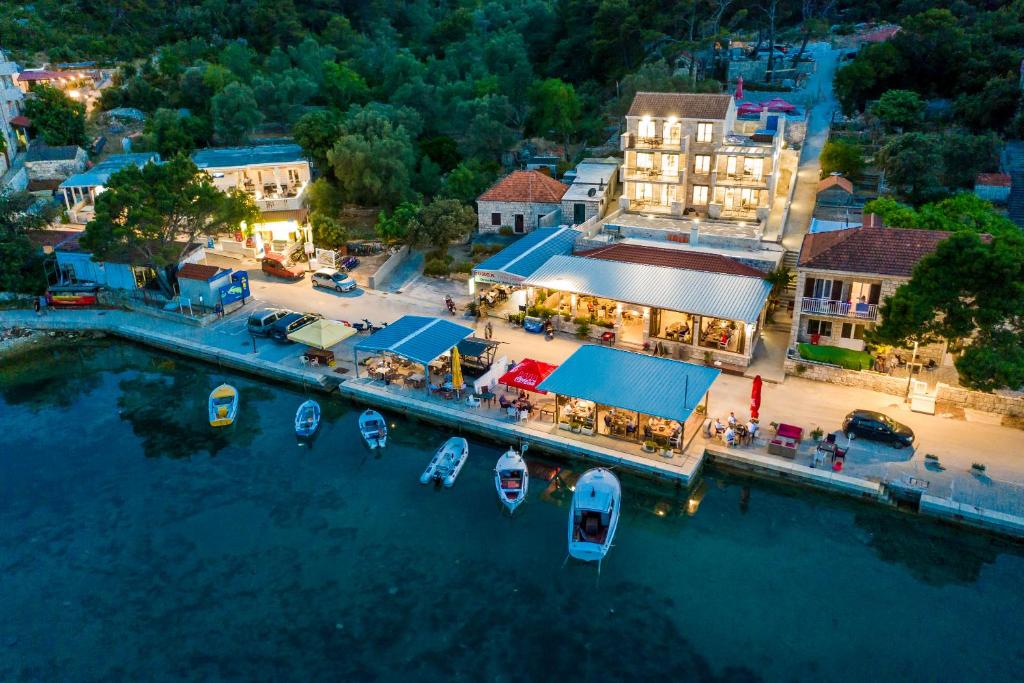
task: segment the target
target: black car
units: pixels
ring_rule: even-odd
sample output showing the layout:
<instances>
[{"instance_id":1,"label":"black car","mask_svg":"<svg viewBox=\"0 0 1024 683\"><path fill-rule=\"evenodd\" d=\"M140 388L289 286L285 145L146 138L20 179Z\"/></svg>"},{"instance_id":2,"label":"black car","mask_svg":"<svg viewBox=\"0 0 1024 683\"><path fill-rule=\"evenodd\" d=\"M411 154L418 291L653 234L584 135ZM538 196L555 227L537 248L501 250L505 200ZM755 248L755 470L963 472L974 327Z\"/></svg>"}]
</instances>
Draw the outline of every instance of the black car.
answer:
<instances>
[{"instance_id":1,"label":"black car","mask_svg":"<svg viewBox=\"0 0 1024 683\"><path fill-rule=\"evenodd\" d=\"M281 318L270 327L269 336L276 341L281 342L288 342L287 335L322 318L320 314L298 313L293 312Z\"/></svg>"},{"instance_id":2,"label":"black car","mask_svg":"<svg viewBox=\"0 0 1024 683\"><path fill-rule=\"evenodd\" d=\"M855 436L888 443L897 449L912 445L914 440L914 432L908 427L879 412L864 410L855 410L846 417L843 423L843 430L848 437Z\"/></svg>"}]
</instances>

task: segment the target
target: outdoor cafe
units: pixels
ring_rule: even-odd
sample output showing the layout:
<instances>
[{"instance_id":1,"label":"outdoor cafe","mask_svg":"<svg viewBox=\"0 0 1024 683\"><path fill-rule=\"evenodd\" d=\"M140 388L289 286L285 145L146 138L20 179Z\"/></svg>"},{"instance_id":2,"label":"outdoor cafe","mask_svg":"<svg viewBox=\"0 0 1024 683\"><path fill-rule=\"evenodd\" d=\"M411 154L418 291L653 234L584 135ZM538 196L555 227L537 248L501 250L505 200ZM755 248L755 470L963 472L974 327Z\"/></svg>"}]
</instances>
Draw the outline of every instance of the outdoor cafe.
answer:
<instances>
[{"instance_id":1,"label":"outdoor cafe","mask_svg":"<svg viewBox=\"0 0 1024 683\"><path fill-rule=\"evenodd\" d=\"M581 347L539 385L538 389L556 394L553 418L561 430L588 435L600 435L619 440L641 444L646 451L660 450L665 453L684 450L691 439L699 433L706 413L710 387L721 372L716 369L605 346L587 345Z\"/></svg>"}]
</instances>

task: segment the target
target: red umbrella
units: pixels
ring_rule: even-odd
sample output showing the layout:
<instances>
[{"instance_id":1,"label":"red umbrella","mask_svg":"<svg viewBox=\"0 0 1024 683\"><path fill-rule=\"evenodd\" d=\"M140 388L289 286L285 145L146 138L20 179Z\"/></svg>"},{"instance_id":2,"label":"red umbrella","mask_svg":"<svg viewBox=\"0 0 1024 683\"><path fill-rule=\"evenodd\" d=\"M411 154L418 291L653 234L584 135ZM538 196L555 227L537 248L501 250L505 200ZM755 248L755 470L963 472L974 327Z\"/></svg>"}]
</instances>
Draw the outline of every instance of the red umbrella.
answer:
<instances>
[{"instance_id":1,"label":"red umbrella","mask_svg":"<svg viewBox=\"0 0 1024 683\"><path fill-rule=\"evenodd\" d=\"M743 88L744 82L742 76L738 76L737 85L734 97L738 101L743 99Z\"/></svg>"},{"instance_id":2,"label":"red umbrella","mask_svg":"<svg viewBox=\"0 0 1024 683\"><path fill-rule=\"evenodd\" d=\"M508 372L499 378L498 383L508 386L543 394L548 393L536 387L558 367L531 359L525 359L516 365Z\"/></svg>"},{"instance_id":3,"label":"red umbrella","mask_svg":"<svg viewBox=\"0 0 1024 683\"><path fill-rule=\"evenodd\" d=\"M756 375L753 381L751 395L750 414L752 419L757 419L759 415L759 411L761 400L762 379L760 375Z\"/></svg>"},{"instance_id":4,"label":"red umbrella","mask_svg":"<svg viewBox=\"0 0 1024 683\"><path fill-rule=\"evenodd\" d=\"M776 97L760 104L771 112L790 112L795 111L796 107L783 99Z\"/></svg>"},{"instance_id":5,"label":"red umbrella","mask_svg":"<svg viewBox=\"0 0 1024 683\"><path fill-rule=\"evenodd\" d=\"M742 104L737 108L737 112L739 115L754 114L759 114L764 108L759 104L751 102L747 102Z\"/></svg>"}]
</instances>

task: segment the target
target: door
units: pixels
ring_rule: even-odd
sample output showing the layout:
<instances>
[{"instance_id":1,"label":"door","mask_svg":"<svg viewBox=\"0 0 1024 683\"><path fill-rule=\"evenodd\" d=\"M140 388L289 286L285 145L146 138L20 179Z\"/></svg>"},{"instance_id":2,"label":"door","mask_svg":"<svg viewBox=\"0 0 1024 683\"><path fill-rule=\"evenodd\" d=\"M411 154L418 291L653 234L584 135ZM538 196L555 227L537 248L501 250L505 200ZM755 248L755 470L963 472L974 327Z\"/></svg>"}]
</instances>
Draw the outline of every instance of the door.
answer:
<instances>
[{"instance_id":1,"label":"door","mask_svg":"<svg viewBox=\"0 0 1024 683\"><path fill-rule=\"evenodd\" d=\"M575 203L573 209L573 218L574 224L579 225L586 221L586 205L582 203Z\"/></svg>"},{"instance_id":2,"label":"door","mask_svg":"<svg viewBox=\"0 0 1024 683\"><path fill-rule=\"evenodd\" d=\"M524 214L516 214L514 220L514 231L517 233L524 233Z\"/></svg>"},{"instance_id":3,"label":"door","mask_svg":"<svg viewBox=\"0 0 1024 683\"><path fill-rule=\"evenodd\" d=\"M733 156L728 156L726 163L726 173L731 176L736 174L737 162L737 157Z\"/></svg>"}]
</instances>

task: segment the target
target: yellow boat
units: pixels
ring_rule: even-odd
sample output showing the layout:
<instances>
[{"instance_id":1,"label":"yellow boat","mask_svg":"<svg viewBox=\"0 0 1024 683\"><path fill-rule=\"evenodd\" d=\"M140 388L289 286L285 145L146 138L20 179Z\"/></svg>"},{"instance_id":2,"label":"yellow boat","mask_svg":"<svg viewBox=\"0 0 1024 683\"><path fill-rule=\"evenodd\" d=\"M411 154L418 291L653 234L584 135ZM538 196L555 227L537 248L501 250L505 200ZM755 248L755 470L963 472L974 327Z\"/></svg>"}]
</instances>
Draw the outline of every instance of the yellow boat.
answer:
<instances>
[{"instance_id":1,"label":"yellow boat","mask_svg":"<svg viewBox=\"0 0 1024 683\"><path fill-rule=\"evenodd\" d=\"M212 427L223 427L233 424L237 415L239 394L235 388L227 384L221 384L210 393L208 405L209 415L209 422Z\"/></svg>"}]
</instances>

